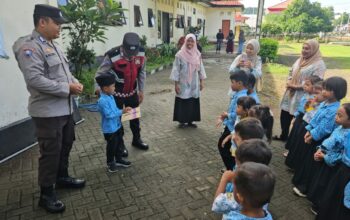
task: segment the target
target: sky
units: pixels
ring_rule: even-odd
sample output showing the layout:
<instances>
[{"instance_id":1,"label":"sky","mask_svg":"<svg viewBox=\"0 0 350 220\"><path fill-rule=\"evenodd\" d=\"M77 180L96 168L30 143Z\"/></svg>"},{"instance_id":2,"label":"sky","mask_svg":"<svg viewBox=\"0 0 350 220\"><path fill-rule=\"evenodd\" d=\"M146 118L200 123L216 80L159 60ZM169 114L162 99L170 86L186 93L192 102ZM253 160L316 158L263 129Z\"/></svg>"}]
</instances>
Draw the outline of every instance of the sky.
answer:
<instances>
[{"instance_id":1,"label":"sky","mask_svg":"<svg viewBox=\"0 0 350 220\"><path fill-rule=\"evenodd\" d=\"M350 13L350 0L309 0L312 2L320 2L322 7L333 6L336 13L341 12L339 13L345 12ZM258 3L258 0L240 0L244 5L246 7L257 7ZM284 1L285 0L265 0L265 3L264 8L266 8L274 5Z\"/></svg>"}]
</instances>

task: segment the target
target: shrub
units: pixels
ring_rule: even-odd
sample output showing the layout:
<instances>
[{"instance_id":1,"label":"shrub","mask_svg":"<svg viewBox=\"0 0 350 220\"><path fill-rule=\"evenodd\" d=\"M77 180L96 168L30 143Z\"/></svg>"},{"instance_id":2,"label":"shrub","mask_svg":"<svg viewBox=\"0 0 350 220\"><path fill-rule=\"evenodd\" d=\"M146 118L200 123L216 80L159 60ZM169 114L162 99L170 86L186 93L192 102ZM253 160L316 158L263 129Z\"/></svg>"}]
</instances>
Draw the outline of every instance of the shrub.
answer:
<instances>
[{"instance_id":1,"label":"shrub","mask_svg":"<svg viewBox=\"0 0 350 220\"><path fill-rule=\"evenodd\" d=\"M144 35L143 34L140 40L140 42L141 46L145 48L146 46L147 48L147 37Z\"/></svg>"},{"instance_id":2,"label":"shrub","mask_svg":"<svg viewBox=\"0 0 350 220\"><path fill-rule=\"evenodd\" d=\"M202 47L205 47L209 45L208 37L206 36L202 36L199 38L199 42Z\"/></svg>"},{"instance_id":3,"label":"shrub","mask_svg":"<svg viewBox=\"0 0 350 220\"><path fill-rule=\"evenodd\" d=\"M174 44L162 44L159 48L160 55L163 56L168 57L172 57L176 54L177 50L177 49Z\"/></svg>"},{"instance_id":4,"label":"shrub","mask_svg":"<svg viewBox=\"0 0 350 220\"><path fill-rule=\"evenodd\" d=\"M268 38L264 38L260 40L260 50L259 54L261 57L263 62L272 62L276 60L277 59L278 45L278 41L273 39Z\"/></svg>"},{"instance_id":5,"label":"shrub","mask_svg":"<svg viewBox=\"0 0 350 220\"><path fill-rule=\"evenodd\" d=\"M160 54L158 49L154 48L147 48L149 47L145 48L145 55L147 59L147 62L150 63L154 62L158 59L160 58Z\"/></svg>"},{"instance_id":6,"label":"shrub","mask_svg":"<svg viewBox=\"0 0 350 220\"><path fill-rule=\"evenodd\" d=\"M95 67L94 69L90 70L82 70L82 73L78 79L80 83L82 83L84 86L83 95L85 95L90 96L94 94L95 90L95 84L94 77L95 79L95 74L97 70Z\"/></svg>"}]
</instances>

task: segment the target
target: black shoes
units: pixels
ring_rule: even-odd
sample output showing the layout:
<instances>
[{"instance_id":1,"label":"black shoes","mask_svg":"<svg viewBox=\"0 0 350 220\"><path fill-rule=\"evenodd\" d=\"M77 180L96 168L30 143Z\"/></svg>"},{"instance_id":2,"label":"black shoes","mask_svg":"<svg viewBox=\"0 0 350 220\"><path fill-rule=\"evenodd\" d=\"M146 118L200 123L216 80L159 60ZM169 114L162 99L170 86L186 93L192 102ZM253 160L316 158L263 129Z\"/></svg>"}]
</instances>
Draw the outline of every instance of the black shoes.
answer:
<instances>
[{"instance_id":1,"label":"black shoes","mask_svg":"<svg viewBox=\"0 0 350 220\"><path fill-rule=\"evenodd\" d=\"M125 167L126 168L131 166L131 162L123 159L120 159L115 161L115 164L118 168L118 166L121 167Z\"/></svg>"},{"instance_id":2,"label":"black shoes","mask_svg":"<svg viewBox=\"0 0 350 220\"><path fill-rule=\"evenodd\" d=\"M280 136L275 135L275 136L272 137L273 140L282 141L284 142L287 141L287 138L283 138Z\"/></svg>"},{"instance_id":3,"label":"black shoes","mask_svg":"<svg viewBox=\"0 0 350 220\"><path fill-rule=\"evenodd\" d=\"M112 163L108 163L107 166L107 171L111 173L117 172L118 171L118 167L116 166L115 162L110 162Z\"/></svg>"},{"instance_id":4,"label":"black shoes","mask_svg":"<svg viewBox=\"0 0 350 220\"><path fill-rule=\"evenodd\" d=\"M122 153L121 156L124 157L128 157L128 150L127 150L125 145L123 141L121 144L121 149Z\"/></svg>"},{"instance_id":5,"label":"black shoes","mask_svg":"<svg viewBox=\"0 0 350 220\"><path fill-rule=\"evenodd\" d=\"M48 186L50 187L41 187L41 193L38 205L46 210L51 213L59 213L65 211L65 205L61 201L56 198L56 194L53 186Z\"/></svg>"},{"instance_id":6,"label":"black shoes","mask_svg":"<svg viewBox=\"0 0 350 220\"><path fill-rule=\"evenodd\" d=\"M68 176L66 177L59 177L56 182L56 186L58 187L67 188L83 188L85 186L85 182L87 182L83 179L75 178Z\"/></svg>"},{"instance_id":7,"label":"black shoes","mask_svg":"<svg viewBox=\"0 0 350 220\"><path fill-rule=\"evenodd\" d=\"M149 146L145 143L143 142L141 138L137 138L139 139L133 139L132 144L133 146L138 148L142 150L148 150L149 148Z\"/></svg>"},{"instance_id":8,"label":"black shoes","mask_svg":"<svg viewBox=\"0 0 350 220\"><path fill-rule=\"evenodd\" d=\"M43 208L49 212L52 213L57 213L64 212L65 210L65 205L59 200L54 196L41 195L40 198L39 202L39 206Z\"/></svg>"},{"instance_id":9,"label":"black shoes","mask_svg":"<svg viewBox=\"0 0 350 220\"><path fill-rule=\"evenodd\" d=\"M197 125L195 123L191 122L189 122L188 125L188 127L197 128Z\"/></svg>"}]
</instances>

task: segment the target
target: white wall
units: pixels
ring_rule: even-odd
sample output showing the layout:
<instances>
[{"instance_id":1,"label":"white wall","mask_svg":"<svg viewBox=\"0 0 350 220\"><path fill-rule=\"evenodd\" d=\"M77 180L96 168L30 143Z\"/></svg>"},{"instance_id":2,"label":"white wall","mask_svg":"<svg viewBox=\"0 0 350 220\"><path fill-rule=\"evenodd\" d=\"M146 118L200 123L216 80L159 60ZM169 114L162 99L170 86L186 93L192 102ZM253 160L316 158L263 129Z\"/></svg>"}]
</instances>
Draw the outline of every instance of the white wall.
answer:
<instances>
[{"instance_id":1,"label":"white wall","mask_svg":"<svg viewBox=\"0 0 350 220\"><path fill-rule=\"evenodd\" d=\"M235 19L235 9L219 8L208 8L206 12L206 36L208 36L208 39L213 41L216 40L216 35L219 29L223 28L222 27L222 20L230 20L230 30L234 30L235 24L234 17Z\"/></svg>"},{"instance_id":2,"label":"white wall","mask_svg":"<svg viewBox=\"0 0 350 220\"><path fill-rule=\"evenodd\" d=\"M28 94L22 73L20 71L12 51L12 45L19 37L30 34L34 28L33 21L33 15L34 5L42 3L46 4L50 2L47 0L27 0L23 1L1 0L0 15L0 22L4 43L5 50L10 57L8 60L0 59L0 105L1 103L0 112L0 128L17 121L28 117L27 104L28 106Z\"/></svg>"}]
</instances>

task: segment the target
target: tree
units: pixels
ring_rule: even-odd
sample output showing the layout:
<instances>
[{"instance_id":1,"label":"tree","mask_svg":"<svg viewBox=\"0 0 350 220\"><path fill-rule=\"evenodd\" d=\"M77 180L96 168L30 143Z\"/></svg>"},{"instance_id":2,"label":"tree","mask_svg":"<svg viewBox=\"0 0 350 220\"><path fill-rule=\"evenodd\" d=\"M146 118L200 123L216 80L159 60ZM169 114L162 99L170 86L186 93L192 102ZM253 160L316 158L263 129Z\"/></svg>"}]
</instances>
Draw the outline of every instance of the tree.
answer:
<instances>
[{"instance_id":1,"label":"tree","mask_svg":"<svg viewBox=\"0 0 350 220\"><path fill-rule=\"evenodd\" d=\"M69 0L67 5L61 7L61 9L70 22L64 29L67 29L70 42L67 51L68 58L73 63L74 69L74 74L80 79L83 70L83 66L85 65L89 66L95 61L95 56L94 50L88 48L89 43L93 43L96 41L102 42L106 39L105 32L108 26L114 26L118 24L120 20L120 13L124 10L120 8L120 4L115 2L114 0L102 0L98 1L94 0Z\"/></svg>"},{"instance_id":2,"label":"tree","mask_svg":"<svg viewBox=\"0 0 350 220\"><path fill-rule=\"evenodd\" d=\"M283 17L282 21L283 29L288 33L298 33L299 37L298 39L299 41L302 33L307 33L328 32L333 30L332 22L331 22L334 17L334 9L331 7L326 8L322 8L320 3L316 2L312 3L308 0L295 0L283 13Z\"/></svg>"},{"instance_id":3,"label":"tree","mask_svg":"<svg viewBox=\"0 0 350 220\"><path fill-rule=\"evenodd\" d=\"M347 12L343 12L339 18L335 20L334 25L344 25L348 23L349 19L349 14Z\"/></svg>"},{"instance_id":4,"label":"tree","mask_svg":"<svg viewBox=\"0 0 350 220\"><path fill-rule=\"evenodd\" d=\"M264 18L261 31L264 36L269 35L273 35L282 34L283 32L283 28L281 24L282 18L282 16L278 14L268 14L264 16Z\"/></svg>"}]
</instances>

